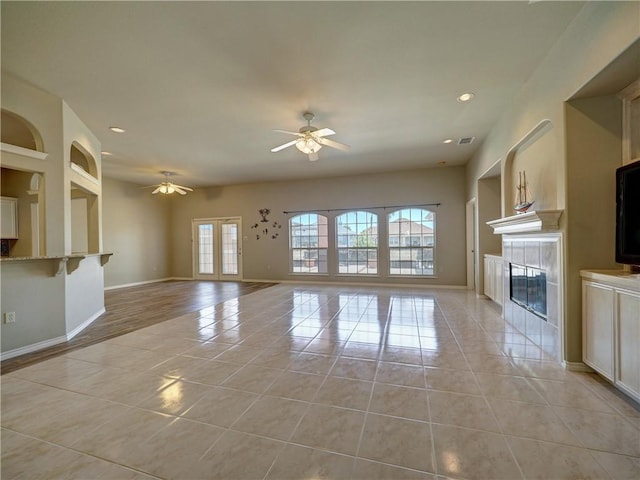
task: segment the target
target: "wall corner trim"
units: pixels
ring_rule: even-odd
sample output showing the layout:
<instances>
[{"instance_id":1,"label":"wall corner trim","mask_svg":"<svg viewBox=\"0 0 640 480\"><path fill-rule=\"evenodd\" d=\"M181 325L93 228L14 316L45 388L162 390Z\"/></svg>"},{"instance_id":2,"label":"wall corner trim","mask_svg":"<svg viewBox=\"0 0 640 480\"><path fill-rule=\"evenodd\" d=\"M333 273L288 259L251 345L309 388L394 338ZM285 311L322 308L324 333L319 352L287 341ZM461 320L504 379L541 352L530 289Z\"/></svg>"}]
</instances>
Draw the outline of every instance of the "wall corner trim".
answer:
<instances>
[{"instance_id":1,"label":"wall corner trim","mask_svg":"<svg viewBox=\"0 0 640 480\"><path fill-rule=\"evenodd\" d=\"M81 324L71 331L66 334L66 341L69 341L86 328L92 323L107 310L103 307L86 320Z\"/></svg>"}]
</instances>

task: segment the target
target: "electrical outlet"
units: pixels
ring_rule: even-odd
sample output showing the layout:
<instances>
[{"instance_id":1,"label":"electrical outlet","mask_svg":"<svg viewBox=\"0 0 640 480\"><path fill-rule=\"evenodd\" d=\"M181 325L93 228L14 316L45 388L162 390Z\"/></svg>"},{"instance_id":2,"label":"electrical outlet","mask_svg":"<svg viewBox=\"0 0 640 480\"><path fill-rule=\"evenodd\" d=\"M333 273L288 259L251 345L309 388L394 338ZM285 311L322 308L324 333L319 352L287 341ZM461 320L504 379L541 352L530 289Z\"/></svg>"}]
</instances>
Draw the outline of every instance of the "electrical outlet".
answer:
<instances>
[{"instance_id":1,"label":"electrical outlet","mask_svg":"<svg viewBox=\"0 0 640 480\"><path fill-rule=\"evenodd\" d=\"M6 312L5 315L5 323L7 324L11 323L15 323L16 319L16 313L14 312Z\"/></svg>"}]
</instances>

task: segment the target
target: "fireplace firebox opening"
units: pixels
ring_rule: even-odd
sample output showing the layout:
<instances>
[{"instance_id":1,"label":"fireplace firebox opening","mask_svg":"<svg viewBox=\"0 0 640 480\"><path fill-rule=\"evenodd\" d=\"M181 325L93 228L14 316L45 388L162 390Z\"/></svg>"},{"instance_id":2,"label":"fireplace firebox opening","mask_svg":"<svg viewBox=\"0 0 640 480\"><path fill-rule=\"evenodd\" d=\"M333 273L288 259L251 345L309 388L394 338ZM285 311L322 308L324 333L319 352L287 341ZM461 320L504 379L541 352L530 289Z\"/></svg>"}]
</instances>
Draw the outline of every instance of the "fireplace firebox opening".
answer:
<instances>
[{"instance_id":1,"label":"fireplace firebox opening","mask_svg":"<svg viewBox=\"0 0 640 480\"><path fill-rule=\"evenodd\" d=\"M510 263L510 300L543 319L547 321L547 304L546 281L546 273L542 269Z\"/></svg>"}]
</instances>

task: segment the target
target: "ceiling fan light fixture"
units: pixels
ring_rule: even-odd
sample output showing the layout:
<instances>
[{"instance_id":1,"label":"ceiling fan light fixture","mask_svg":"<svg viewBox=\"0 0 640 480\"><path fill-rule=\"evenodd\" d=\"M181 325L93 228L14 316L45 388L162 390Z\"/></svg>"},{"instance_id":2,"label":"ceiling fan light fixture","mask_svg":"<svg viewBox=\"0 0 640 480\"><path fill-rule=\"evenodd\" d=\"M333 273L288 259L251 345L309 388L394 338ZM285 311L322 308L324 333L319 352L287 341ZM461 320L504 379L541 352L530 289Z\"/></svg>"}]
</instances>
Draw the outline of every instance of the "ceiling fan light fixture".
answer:
<instances>
[{"instance_id":1,"label":"ceiling fan light fixture","mask_svg":"<svg viewBox=\"0 0 640 480\"><path fill-rule=\"evenodd\" d=\"M303 153L308 154L317 153L323 146L310 136L299 139L295 144L296 148Z\"/></svg>"}]
</instances>

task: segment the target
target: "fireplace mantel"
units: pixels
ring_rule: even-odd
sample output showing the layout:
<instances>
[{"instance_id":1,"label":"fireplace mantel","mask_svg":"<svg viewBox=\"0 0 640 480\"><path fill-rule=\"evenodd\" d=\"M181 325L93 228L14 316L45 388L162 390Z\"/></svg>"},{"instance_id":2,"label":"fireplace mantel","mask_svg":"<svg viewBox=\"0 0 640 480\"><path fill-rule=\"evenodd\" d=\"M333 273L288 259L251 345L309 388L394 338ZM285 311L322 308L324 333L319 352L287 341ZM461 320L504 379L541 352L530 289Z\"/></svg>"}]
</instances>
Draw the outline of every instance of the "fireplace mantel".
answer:
<instances>
[{"instance_id":1,"label":"fireplace mantel","mask_svg":"<svg viewBox=\"0 0 640 480\"><path fill-rule=\"evenodd\" d=\"M533 211L508 217L498 219L486 222L493 230L493 234L512 234L538 232L554 232L559 230L559 220L564 210L544 210L542 211Z\"/></svg>"}]
</instances>

